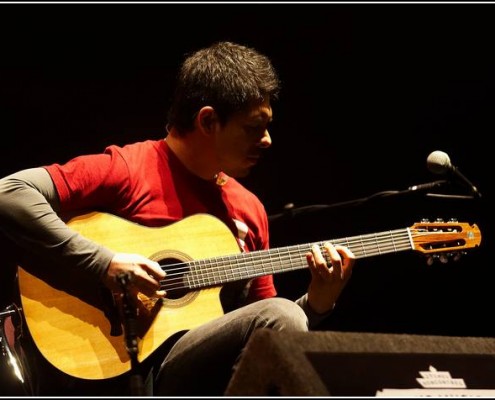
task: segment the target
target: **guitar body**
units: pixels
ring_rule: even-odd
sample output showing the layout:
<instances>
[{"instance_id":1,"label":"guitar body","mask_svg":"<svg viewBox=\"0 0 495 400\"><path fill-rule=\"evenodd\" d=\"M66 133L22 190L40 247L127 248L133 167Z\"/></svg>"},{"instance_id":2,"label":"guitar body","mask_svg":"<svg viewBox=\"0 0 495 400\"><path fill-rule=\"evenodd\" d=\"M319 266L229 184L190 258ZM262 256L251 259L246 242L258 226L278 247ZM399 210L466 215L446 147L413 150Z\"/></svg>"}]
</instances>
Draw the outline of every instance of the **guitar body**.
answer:
<instances>
[{"instance_id":1,"label":"guitar body","mask_svg":"<svg viewBox=\"0 0 495 400\"><path fill-rule=\"evenodd\" d=\"M19 266L18 277L22 306L31 336L41 353L52 365L72 376L89 379L102 379L114 377L129 371L132 366L125 345L123 332L113 337L111 324L104 311L46 283ZM186 261L237 253L240 251L236 241L229 229L220 220L205 214L195 215L164 228L151 228L132 223L109 214L91 213L71 220L69 226L85 236L117 252L137 253L159 262L166 259ZM138 360L142 361L155 351L167 338L180 331L194 328L222 315L223 311L219 296L220 286L185 293L183 296L157 302L147 298L153 305L153 318L139 342Z\"/></svg>"}]
</instances>

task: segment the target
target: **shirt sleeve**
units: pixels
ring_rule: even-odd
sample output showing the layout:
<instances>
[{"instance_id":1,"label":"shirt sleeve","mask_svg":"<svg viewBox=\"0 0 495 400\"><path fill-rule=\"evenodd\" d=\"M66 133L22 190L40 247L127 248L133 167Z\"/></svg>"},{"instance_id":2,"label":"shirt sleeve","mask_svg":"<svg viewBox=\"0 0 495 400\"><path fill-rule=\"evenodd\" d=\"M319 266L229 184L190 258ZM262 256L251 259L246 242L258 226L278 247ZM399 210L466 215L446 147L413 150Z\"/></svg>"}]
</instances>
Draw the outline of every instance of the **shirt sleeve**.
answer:
<instances>
[{"instance_id":1,"label":"shirt sleeve","mask_svg":"<svg viewBox=\"0 0 495 400\"><path fill-rule=\"evenodd\" d=\"M121 203L127 200L128 178L128 169L125 162L117 150L112 146L105 150L106 153L79 156L62 165L58 164L53 164L45 167L54 183L59 199L61 211L66 212L74 211L104 209L121 207Z\"/></svg>"},{"instance_id":2,"label":"shirt sleeve","mask_svg":"<svg viewBox=\"0 0 495 400\"><path fill-rule=\"evenodd\" d=\"M308 323L309 329L314 329L325 319L332 313L334 306L328 311L324 313L316 313L310 306L308 302L307 293L306 293L296 300L296 302L304 311L308 318Z\"/></svg>"},{"instance_id":3,"label":"shirt sleeve","mask_svg":"<svg viewBox=\"0 0 495 400\"><path fill-rule=\"evenodd\" d=\"M99 279L105 272L114 254L110 250L87 239L67 226L57 213L60 207L57 192L48 172L43 168L32 168L15 173L0 180L0 228L2 232L22 249L34 257L39 259L40 263L48 268L52 265L82 269ZM70 271L70 268L61 268L60 271Z\"/></svg>"}]
</instances>

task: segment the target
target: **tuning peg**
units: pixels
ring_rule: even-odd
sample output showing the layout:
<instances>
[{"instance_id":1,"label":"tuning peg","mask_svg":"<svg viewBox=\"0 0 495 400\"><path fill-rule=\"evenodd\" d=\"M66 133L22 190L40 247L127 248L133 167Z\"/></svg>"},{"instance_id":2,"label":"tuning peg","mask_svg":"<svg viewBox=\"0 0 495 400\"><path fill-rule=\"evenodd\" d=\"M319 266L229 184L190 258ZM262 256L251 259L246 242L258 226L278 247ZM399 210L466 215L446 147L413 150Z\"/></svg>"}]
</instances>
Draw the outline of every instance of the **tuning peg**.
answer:
<instances>
[{"instance_id":1,"label":"tuning peg","mask_svg":"<svg viewBox=\"0 0 495 400\"><path fill-rule=\"evenodd\" d=\"M458 223L458 219L456 218L450 218L448 222L454 223Z\"/></svg>"},{"instance_id":2,"label":"tuning peg","mask_svg":"<svg viewBox=\"0 0 495 400\"><path fill-rule=\"evenodd\" d=\"M437 254L433 254L428 256L427 257L427 265L429 266L433 265L435 261L439 259L440 256Z\"/></svg>"},{"instance_id":3,"label":"tuning peg","mask_svg":"<svg viewBox=\"0 0 495 400\"><path fill-rule=\"evenodd\" d=\"M443 254L441 255L440 255L439 259L442 264L446 264L449 260L449 259L448 255L444 254Z\"/></svg>"},{"instance_id":4,"label":"tuning peg","mask_svg":"<svg viewBox=\"0 0 495 400\"><path fill-rule=\"evenodd\" d=\"M461 257L462 256L461 253L455 253L453 256L453 260L456 261L458 261Z\"/></svg>"},{"instance_id":5,"label":"tuning peg","mask_svg":"<svg viewBox=\"0 0 495 400\"><path fill-rule=\"evenodd\" d=\"M444 221L444 219L442 218L436 218L436 222L441 223L445 222Z\"/></svg>"}]
</instances>

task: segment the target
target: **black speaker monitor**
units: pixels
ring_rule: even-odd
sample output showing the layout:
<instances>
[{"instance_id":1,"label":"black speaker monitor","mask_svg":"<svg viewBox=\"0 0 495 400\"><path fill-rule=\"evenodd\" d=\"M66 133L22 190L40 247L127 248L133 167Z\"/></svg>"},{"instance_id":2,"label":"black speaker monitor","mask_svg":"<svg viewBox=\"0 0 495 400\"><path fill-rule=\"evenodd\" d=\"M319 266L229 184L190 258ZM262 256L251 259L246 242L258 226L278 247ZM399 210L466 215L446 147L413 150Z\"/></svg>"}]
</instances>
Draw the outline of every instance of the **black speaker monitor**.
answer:
<instances>
[{"instance_id":1,"label":"black speaker monitor","mask_svg":"<svg viewBox=\"0 0 495 400\"><path fill-rule=\"evenodd\" d=\"M339 332L312 332L300 333L278 332L266 329L258 331L252 336L224 394L232 396L268 396L272 395L291 396L440 396L495 396L495 338L433 336L402 334Z\"/></svg>"}]
</instances>

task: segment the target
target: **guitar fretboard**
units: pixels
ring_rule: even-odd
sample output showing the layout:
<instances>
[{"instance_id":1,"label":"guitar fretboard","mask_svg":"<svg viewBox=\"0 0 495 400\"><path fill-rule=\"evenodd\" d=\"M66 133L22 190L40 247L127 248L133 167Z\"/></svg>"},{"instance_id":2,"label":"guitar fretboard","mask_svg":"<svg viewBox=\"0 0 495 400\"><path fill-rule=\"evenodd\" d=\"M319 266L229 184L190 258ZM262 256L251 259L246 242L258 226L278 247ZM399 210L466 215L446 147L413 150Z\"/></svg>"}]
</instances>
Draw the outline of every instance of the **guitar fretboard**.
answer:
<instances>
[{"instance_id":1,"label":"guitar fretboard","mask_svg":"<svg viewBox=\"0 0 495 400\"><path fill-rule=\"evenodd\" d=\"M268 250L263 250L192 261L186 264L188 272L184 275L184 284L191 289L195 289L272 274L307 268L307 264L305 254L310 251L313 245L319 246L325 256L323 245L325 241L276 248ZM409 228L405 228L375 233L330 240L335 245L343 245L349 248L357 258L368 257L414 249Z\"/></svg>"}]
</instances>

